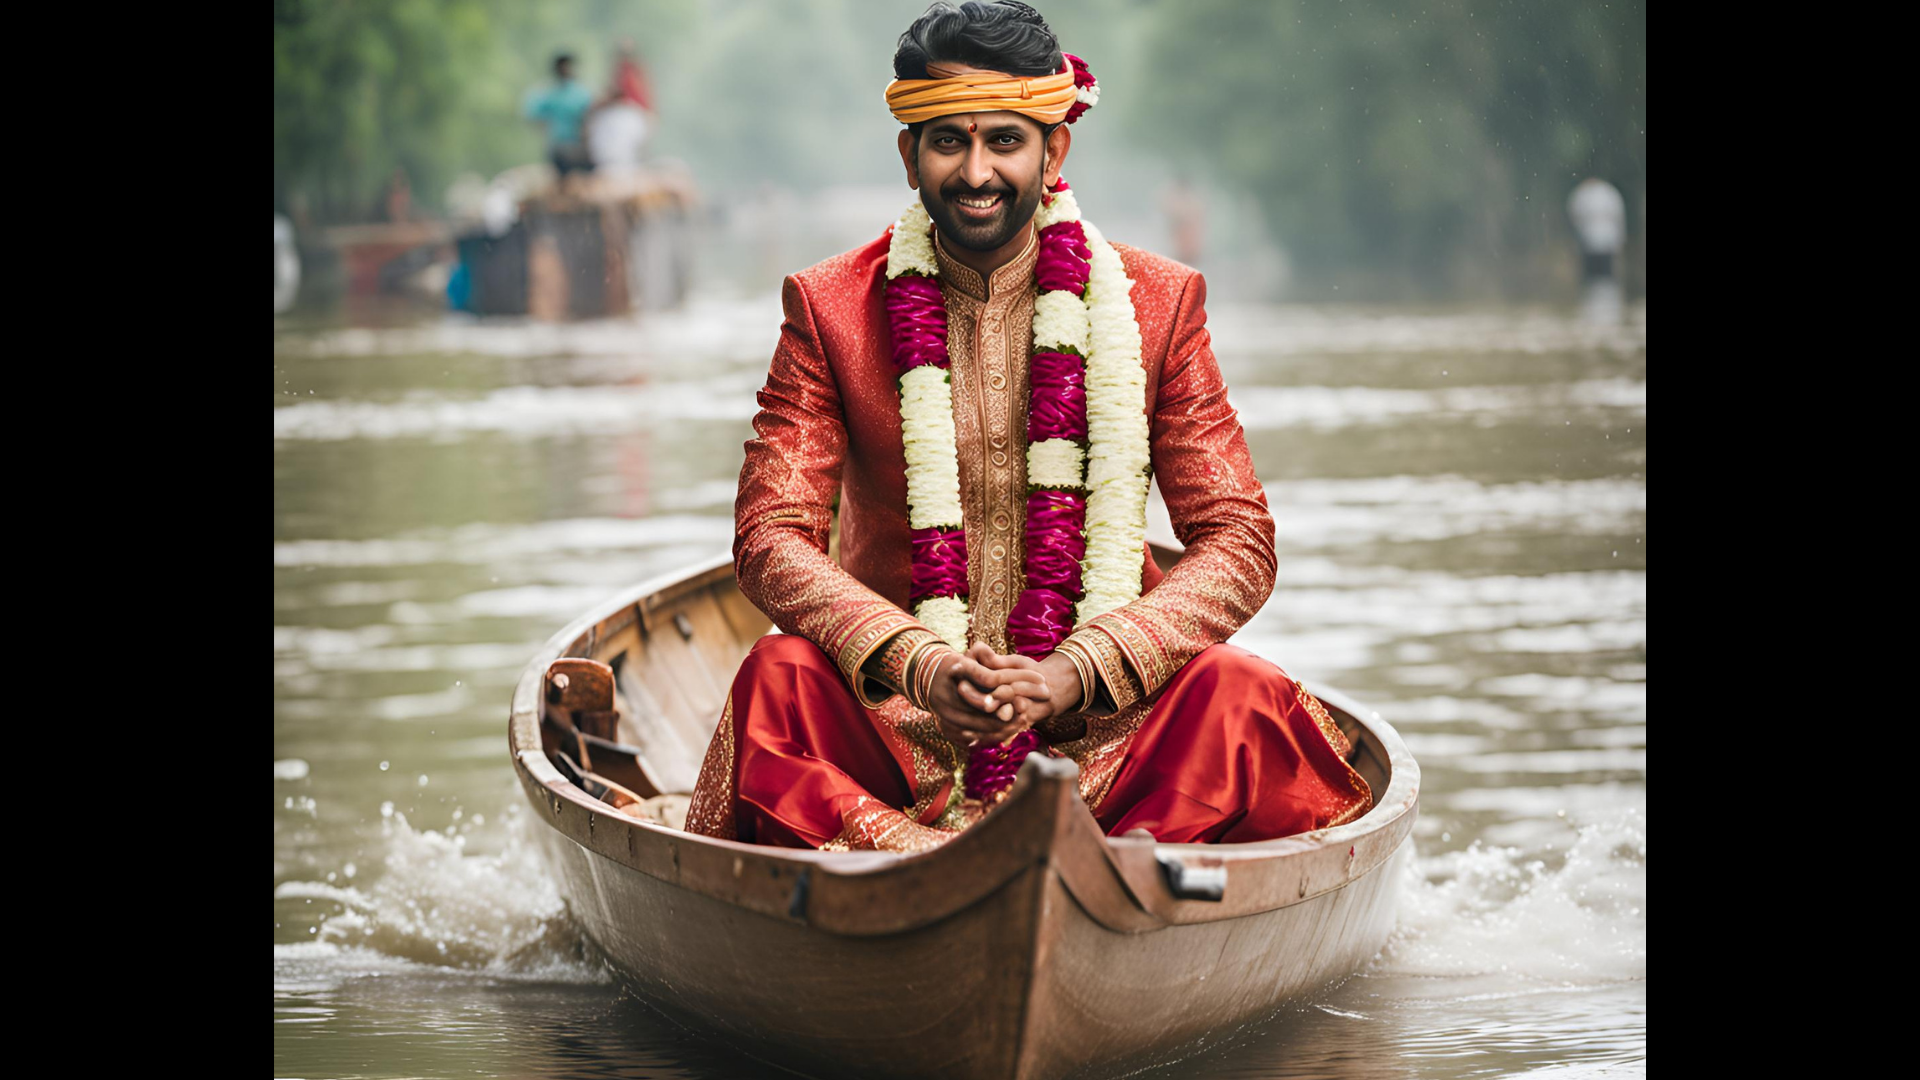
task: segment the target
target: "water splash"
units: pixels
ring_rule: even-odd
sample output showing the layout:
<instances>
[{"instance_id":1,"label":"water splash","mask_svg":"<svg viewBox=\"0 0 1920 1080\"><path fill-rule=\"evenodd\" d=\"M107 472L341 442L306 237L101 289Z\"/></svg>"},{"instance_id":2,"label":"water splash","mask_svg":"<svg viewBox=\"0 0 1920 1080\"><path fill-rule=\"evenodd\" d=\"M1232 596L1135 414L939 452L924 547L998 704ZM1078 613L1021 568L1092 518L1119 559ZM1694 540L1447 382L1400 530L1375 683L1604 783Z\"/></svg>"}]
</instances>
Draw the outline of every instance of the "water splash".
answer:
<instances>
[{"instance_id":1,"label":"water splash","mask_svg":"<svg viewBox=\"0 0 1920 1080\"><path fill-rule=\"evenodd\" d=\"M444 832L415 829L399 811L382 818L383 873L365 888L312 881L286 881L275 889L275 901L300 900L336 905L335 912L325 913L312 942L276 946L276 962L312 960L318 954L364 962L369 972L390 969L392 959L519 980L594 983L610 981L603 967L588 955L530 835L528 819L514 805L507 813L507 843L498 854L476 855L465 852L468 834L457 827Z\"/></svg>"},{"instance_id":2,"label":"water splash","mask_svg":"<svg viewBox=\"0 0 1920 1080\"><path fill-rule=\"evenodd\" d=\"M1646 978L1646 839L1644 807L1634 807L1582 826L1557 867L1549 863L1553 852L1536 853L1481 843L1411 864L1395 936L1369 969L1368 975L1469 979L1482 976L1519 988L1598 986Z\"/></svg>"}]
</instances>

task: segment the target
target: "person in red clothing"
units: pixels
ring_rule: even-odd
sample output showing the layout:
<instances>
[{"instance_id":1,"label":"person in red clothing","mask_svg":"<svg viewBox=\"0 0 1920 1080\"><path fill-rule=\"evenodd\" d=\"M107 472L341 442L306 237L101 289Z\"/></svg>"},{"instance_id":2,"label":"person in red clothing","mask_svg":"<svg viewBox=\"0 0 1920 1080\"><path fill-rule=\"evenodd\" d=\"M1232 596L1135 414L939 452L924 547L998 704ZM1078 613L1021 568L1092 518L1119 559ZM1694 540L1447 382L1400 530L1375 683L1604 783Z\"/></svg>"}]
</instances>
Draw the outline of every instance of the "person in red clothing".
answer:
<instances>
[{"instance_id":1,"label":"person in red clothing","mask_svg":"<svg viewBox=\"0 0 1920 1080\"><path fill-rule=\"evenodd\" d=\"M643 145L653 125L654 106L649 86L633 42L627 39L620 44L608 90L595 105L588 123L588 147L596 168L634 167L639 164Z\"/></svg>"},{"instance_id":2,"label":"person in red clothing","mask_svg":"<svg viewBox=\"0 0 1920 1080\"><path fill-rule=\"evenodd\" d=\"M643 68L638 59L634 43L629 39L621 42L613 82L613 94L650 113L655 110Z\"/></svg>"},{"instance_id":3,"label":"person in red clothing","mask_svg":"<svg viewBox=\"0 0 1920 1080\"><path fill-rule=\"evenodd\" d=\"M948 841L992 810L1027 753L1073 759L1083 801L1110 835L1142 828L1166 842L1259 841L1354 820L1372 805L1367 784L1344 760L1350 748L1321 703L1276 665L1224 642L1268 599L1276 570L1273 521L1209 342L1201 275L1167 258L1105 240L1061 177L1074 121L1099 100L1096 80L1030 6L1007 2L935 5L901 36L887 93L907 183L920 195L885 236L785 279L785 316L740 476L733 550L739 587L783 632L759 640L737 673L689 805L688 830L741 841L830 849L924 850ZM1185 555L1163 576L1143 542L1149 476L1157 478ZM827 555L838 500L839 559Z\"/></svg>"}]
</instances>

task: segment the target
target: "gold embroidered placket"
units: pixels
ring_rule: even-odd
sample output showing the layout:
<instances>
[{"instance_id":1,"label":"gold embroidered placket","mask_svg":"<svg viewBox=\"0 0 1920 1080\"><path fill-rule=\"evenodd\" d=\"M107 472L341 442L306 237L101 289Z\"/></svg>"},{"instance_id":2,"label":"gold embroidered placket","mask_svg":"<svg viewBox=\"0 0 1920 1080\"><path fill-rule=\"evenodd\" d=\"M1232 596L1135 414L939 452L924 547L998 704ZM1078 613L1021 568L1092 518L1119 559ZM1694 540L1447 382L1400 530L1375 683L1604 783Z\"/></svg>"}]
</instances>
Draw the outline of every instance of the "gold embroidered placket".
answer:
<instances>
[{"instance_id":1,"label":"gold embroidered placket","mask_svg":"<svg viewBox=\"0 0 1920 1080\"><path fill-rule=\"evenodd\" d=\"M1020 256L993 272L990 283L949 255L936 236L936 253L948 320L948 344L968 558L970 640L983 641L998 653L1012 652L1005 624L1023 585L1026 472L1026 427L1037 245L1033 233Z\"/></svg>"}]
</instances>

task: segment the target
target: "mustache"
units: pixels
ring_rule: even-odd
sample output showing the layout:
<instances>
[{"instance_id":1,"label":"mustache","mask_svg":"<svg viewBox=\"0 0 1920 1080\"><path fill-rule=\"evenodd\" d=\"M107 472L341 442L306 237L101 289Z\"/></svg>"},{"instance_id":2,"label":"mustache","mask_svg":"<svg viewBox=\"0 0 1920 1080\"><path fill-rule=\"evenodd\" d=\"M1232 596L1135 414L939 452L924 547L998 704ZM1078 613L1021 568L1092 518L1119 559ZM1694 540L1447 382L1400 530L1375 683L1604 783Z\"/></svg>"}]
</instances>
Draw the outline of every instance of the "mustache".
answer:
<instances>
[{"instance_id":1,"label":"mustache","mask_svg":"<svg viewBox=\"0 0 1920 1080\"><path fill-rule=\"evenodd\" d=\"M949 186L941 190L942 197L951 198L958 196L984 198L999 195L1011 197L1016 193L1008 188L971 189L961 186Z\"/></svg>"}]
</instances>

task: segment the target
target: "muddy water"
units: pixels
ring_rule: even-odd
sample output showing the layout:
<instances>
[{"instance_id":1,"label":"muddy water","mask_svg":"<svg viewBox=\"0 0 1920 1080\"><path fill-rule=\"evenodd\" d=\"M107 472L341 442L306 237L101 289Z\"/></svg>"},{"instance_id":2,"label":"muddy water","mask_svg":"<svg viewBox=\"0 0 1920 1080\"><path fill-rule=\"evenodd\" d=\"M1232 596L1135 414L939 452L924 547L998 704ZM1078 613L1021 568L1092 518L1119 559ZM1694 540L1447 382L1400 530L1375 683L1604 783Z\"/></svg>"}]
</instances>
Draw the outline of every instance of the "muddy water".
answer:
<instances>
[{"instance_id":1,"label":"muddy water","mask_svg":"<svg viewBox=\"0 0 1920 1080\"><path fill-rule=\"evenodd\" d=\"M585 949L535 859L502 742L510 687L536 643L615 589L725 549L741 447L779 320L777 297L713 298L651 320L552 327L431 320L387 330L275 328L274 1058L275 1075L747 1077L765 1068L684 1034L624 995ZM1394 721L1425 770L1417 853L1394 941L1360 974L1157 1075L1252 1078L1645 1073L1646 361L1644 309L1622 326L1594 327L1558 311L1440 311L1222 306L1213 312L1214 339L1278 523L1281 580L1267 608L1235 639L1304 677L1337 685Z\"/></svg>"}]
</instances>

